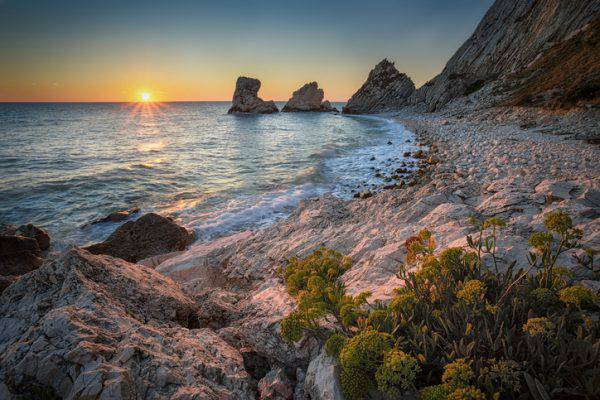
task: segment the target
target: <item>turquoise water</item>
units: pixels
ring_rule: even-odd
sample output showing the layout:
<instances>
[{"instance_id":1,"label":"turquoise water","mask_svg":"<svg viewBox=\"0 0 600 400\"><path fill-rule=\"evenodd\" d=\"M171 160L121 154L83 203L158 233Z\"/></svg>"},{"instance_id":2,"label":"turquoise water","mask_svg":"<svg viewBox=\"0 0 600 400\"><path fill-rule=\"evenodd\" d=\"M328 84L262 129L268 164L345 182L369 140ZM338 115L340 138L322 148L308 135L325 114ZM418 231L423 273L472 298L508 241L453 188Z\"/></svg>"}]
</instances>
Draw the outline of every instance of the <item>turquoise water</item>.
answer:
<instances>
[{"instance_id":1,"label":"turquoise water","mask_svg":"<svg viewBox=\"0 0 600 400\"><path fill-rule=\"evenodd\" d=\"M238 231L263 227L287 215L300 200L330 193L342 197L351 197L355 191L384 183L373 173L376 168L394 168L401 164L403 151L414 150L412 134L390 120L376 117L356 117L319 113L283 113L268 115L226 115L229 103L202 103L198 102L139 106L124 104L0 104L0 222L18 224L30 222L48 229L57 249L70 244L80 245L104 239L119 224L109 223L81 227L90 221L113 211L139 206L143 212L154 211L168 215L196 231L201 241Z\"/></svg>"}]
</instances>

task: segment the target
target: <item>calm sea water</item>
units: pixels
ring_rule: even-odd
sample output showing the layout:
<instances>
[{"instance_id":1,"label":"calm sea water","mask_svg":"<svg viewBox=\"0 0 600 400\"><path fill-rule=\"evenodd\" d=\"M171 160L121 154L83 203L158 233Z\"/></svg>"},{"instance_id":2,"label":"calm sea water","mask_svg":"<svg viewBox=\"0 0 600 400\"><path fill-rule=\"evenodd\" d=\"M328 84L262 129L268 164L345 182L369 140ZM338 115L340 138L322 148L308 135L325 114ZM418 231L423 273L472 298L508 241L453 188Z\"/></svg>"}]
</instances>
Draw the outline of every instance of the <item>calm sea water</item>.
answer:
<instances>
[{"instance_id":1,"label":"calm sea water","mask_svg":"<svg viewBox=\"0 0 600 400\"><path fill-rule=\"evenodd\" d=\"M374 170L386 164L391 168L402 161L402 152L414 149L412 134L390 120L376 117L357 117L320 113L284 113L268 115L226 115L229 103L173 103L143 106L106 104L0 104L0 223L20 224L30 222L49 230L57 250L69 244L81 245L103 239L117 227L115 222L82 227L85 223L114 211L139 206L143 212L152 211L170 215L196 231L201 241L238 231L265 226L286 215L300 200L328 193L349 198L355 190L383 183L374 174Z\"/></svg>"}]
</instances>

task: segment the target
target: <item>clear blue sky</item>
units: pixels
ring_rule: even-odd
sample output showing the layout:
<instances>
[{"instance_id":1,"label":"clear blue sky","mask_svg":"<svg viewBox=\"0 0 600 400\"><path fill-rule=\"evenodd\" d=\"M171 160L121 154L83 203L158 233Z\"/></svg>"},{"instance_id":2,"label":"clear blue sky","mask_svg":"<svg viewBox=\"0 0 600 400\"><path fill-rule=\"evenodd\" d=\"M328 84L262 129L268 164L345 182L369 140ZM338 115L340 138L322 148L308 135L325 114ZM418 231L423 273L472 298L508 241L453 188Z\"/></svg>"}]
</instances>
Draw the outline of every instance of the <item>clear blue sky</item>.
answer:
<instances>
[{"instance_id":1,"label":"clear blue sky","mask_svg":"<svg viewBox=\"0 0 600 400\"><path fill-rule=\"evenodd\" d=\"M263 82L262 97L284 100L303 83L317 79L331 100L346 100L363 82L369 70L384 57L395 61L397 68L411 76L418 86L438 73L451 55L471 33L493 0L380 0L368 1L348 0L298 1L268 0L174 1L0 0L0 101L22 100L39 101L131 100L142 91L147 91L159 100L229 100L237 75L255 76Z\"/></svg>"}]
</instances>

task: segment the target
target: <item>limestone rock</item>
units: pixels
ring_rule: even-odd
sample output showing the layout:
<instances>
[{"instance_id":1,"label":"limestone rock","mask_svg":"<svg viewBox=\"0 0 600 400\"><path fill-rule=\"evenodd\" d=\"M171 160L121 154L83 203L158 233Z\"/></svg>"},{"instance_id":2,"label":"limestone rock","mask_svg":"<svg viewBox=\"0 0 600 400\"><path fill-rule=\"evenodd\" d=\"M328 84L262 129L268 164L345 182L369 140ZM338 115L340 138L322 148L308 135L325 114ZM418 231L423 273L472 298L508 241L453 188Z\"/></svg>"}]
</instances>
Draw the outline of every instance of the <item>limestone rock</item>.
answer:
<instances>
[{"instance_id":1,"label":"limestone rock","mask_svg":"<svg viewBox=\"0 0 600 400\"><path fill-rule=\"evenodd\" d=\"M329 356L323 351L320 355L311 361L307 369L304 388L305 392L309 394L311 399L316 400L344 400L338 378L339 372L339 368L334 358Z\"/></svg>"},{"instance_id":2,"label":"limestone rock","mask_svg":"<svg viewBox=\"0 0 600 400\"><path fill-rule=\"evenodd\" d=\"M286 375L283 369L278 368L272 370L259 381L258 388L260 399L277 400L287 400L291 399L294 393L293 389L293 385L289 378Z\"/></svg>"},{"instance_id":3,"label":"limestone rock","mask_svg":"<svg viewBox=\"0 0 600 400\"><path fill-rule=\"evenodd\" d=\"M0 275L21 275L29 272L41 266L43 262L42 252L37 241L33 238L15 235L0 235Z\"/></svg>"},{"instance_id":4,"label":"limestone rock","mask_svg":"<svg viewBox=\"0 0 600 400\"><path fill-rule=\"evenodd\" d=\"M221 339L211 329L187 329L188 320L195 311L195 304L174 282L151 269L109 257L92 255L84 250L73 249L58 259L48 263L14 283L2 294L0 302L0 382L4 383L0 390L7 399L19 394L25 398L36 398L36 394L45 393L48 398L97 398L102 399L161 398L188 399L192 398L213 399L229 398L252 399L251 379L245 370L240 353Z\"/></svg>"},{"instance_id":5,"label":"limestone rock","mask_svg":"<svg viewBox=\"0 0 600 400\"><path fill-rule=\"evenodd\" d=\"M361 114L378 113L396 110L405 105L410 95L414 92L415 88L414 84L410 78L397 70L392 62L384 59L370 72L366 81L358 91L351 97L343 108L343 113L350 114Z\"/></svg>"},{"instance_id":6,"label":"limestone rock","mask_svg":"<svg viewBox=\"0 0 600 400\"><path fill-rule=\"evenodd\" d=\"M94 254L107 254L131 262L135 262L149 257L176 251L184 250L195 238L195 234L176 224L169 219L153 213L147 213L135 221L130 221L122 225L103 242L89 246L85 249Z\"/></svg>"},{"instance_id":7,"label":"limestone rock","mask_svg":"<svg viewBox=\"0 0 600 400\"><path fill-rule=\"evenodd\" d=\"M235 91L233 97L232 105L228 112L229 114L236 113L254 113L265 114L278 112L278 109L273 101L265 101L259 98L257 94L262 83L257 79L245 77L240 77L237 79Z\"/></svg>"},{"instance_id":8,"label":"limestone rock","mask_svg":"<svg viewBox=\"0 0 600 400\"><path fill-rule=\"evenodd\" d=\"M332 107L329 101L323 101L324 93L322 89L318 88L317 82L312 82L306 84L294 92L292 96L282 110L284 112L309 111L319 111L323 112L334 111L338 111L333 107Z\"/></svg>"}]
</instances>

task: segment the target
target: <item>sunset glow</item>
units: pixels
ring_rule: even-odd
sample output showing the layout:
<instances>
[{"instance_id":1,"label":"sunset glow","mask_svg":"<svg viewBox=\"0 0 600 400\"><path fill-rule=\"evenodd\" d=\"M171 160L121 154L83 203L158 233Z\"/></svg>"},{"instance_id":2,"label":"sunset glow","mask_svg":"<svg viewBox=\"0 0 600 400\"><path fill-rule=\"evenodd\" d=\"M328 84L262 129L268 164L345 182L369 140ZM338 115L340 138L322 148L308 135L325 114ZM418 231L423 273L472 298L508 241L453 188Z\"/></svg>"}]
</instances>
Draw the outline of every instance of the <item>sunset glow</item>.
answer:
<instances>
[{"instance_id":1,"label":"sunset glow","mask_svg":"<svg viewBox=\"0 0 600 400\"><path fill-rule=\"evenodd\" d=\"M150 101L151 97L150 93L146 92L144 92L140 94L141 101L146 102Z\"/></svg>"}]
</instances>

